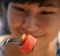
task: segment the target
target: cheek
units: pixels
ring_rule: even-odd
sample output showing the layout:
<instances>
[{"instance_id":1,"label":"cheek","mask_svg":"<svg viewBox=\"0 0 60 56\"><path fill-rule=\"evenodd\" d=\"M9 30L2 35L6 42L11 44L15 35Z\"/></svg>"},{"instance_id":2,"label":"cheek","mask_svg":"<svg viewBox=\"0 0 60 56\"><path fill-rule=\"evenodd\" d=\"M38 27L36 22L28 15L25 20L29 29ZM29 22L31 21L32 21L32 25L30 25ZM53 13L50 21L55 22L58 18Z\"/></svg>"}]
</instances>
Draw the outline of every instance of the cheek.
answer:
<instances>
[{"instance_id":1,"label":"cheek","mask_svg":"<svg viewBox=\"0 0 60 56\"><path fill-rule=\"evenodd\" d=\"M21 25L23 23L24 19L19 16L14 12L12 13L11 9L10 12L9 10L7 15L8 17L7 16L9 25L11 25L13 27L17 27Z\"/></svg>"},{"instance_id":2,"label":"cheek","mask_svg":"<svg viewBox=\"0 0 60 56\"><path fill-rule=\"evenodd\" d=\"M48 43L52 41L58 37L59 29L59 27L51 27L53 28L46 29L47 35L45 41L49 42Z\"/></svg>"},{"instance_id":3,"label":"cheek","mask_svg":"<svg viewBox=\"0 0 60 56\"><path fill-rule=\"evenodd\" d=\"M8 19L9 27L11 31L12 34L16 37L20 36L20 35L18 31L18 30L21 26L22 25L22 21L17 20L13 20L16 18L14 16L10 15L9 15Z\"/></svg>"},{"instance_id":4,"label":"cheek","mask_svg":"<svg viewBox=\"0 0 60 56\"><path fill-rule=\"evenodd\" d=\"M18 19L14 16L10 16L9 20L8 18L9 25L13 26L11 27L16 27L22 24L23 22L24 21L19 19L21 18Z\"/></svg>"},{"instance_id":5,"label":"cheek","mask_svg":"<svg viewBox=\"0 0 60 56\"><path fill-rule=\"evenodd\" d=\"M19 37L20 35L20 31L19 33L20 27L21 26L11 26L10 24L9 28L10 26L10 30L12 34L16 37Z\"/></svg>"},{"instance_id":6,"label":"cheek","mask_svg":"<svg viewBox=\"0 0 60 56\"><path fill-rule=\"evenodd\" d=\"M49 42L48 43L52 41L57 38L58 34L60 29L59 30L60 27L58 21L56 21L56 22L52 24L52 25L48 27L44 27L44 28L46 31L47 35L45 41Z\"/></svg>"}]
</instances>

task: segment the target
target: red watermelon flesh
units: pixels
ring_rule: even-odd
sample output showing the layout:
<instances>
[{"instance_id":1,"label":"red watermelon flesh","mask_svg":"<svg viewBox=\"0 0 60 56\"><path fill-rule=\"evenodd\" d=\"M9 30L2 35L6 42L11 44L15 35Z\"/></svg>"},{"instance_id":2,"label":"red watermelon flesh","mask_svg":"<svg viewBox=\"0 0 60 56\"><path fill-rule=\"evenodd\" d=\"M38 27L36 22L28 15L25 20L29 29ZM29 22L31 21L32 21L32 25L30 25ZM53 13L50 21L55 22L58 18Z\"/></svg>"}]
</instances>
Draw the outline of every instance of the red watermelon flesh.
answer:
<instances>
[{"instance_id":1,"label":"red watermelon flesh","mask_svg":"<svg viewBox=\"0 0 60 56\"><path fill-rule=\"evenodd\" d=\"M20 46L21 51L25 53L33 52L32 51L36 43L37 39L30 35L28 35L27 34L26 39L22 46Z\"/></svg>"}]
</instances>

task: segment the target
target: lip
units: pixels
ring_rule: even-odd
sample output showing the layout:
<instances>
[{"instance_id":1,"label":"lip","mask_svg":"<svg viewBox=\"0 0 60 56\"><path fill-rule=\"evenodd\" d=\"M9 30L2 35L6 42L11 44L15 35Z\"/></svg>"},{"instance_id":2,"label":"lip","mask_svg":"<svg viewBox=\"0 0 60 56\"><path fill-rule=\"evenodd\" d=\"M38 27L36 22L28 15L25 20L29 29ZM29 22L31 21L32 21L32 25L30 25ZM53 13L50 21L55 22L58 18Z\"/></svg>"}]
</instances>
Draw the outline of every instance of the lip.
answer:
<instances>
[{"instance_id":1,"label":"lip","mask_svg":"<svg viewBox=\"0 0 60 56\"><path fill-rule=\"evenodd\" d=\"M32 32L34 33L26 32L20 32L22 31L19 32L21 36L24 34L28 35L29 34L36 38L40 38L44 36L45 36L45 34L39 33L35 32L37 33Z\"/></svg>"},{"instance_id":2,"label":"lip","mask_svg":"<svg viewBox=\"0 0 60 56\"><path fill-rule=\"evenodd\" d=\"M25 34L28 35L29 34L36 38L40 38L45 36L46 35L45 31L41 30L31 31L29 31L23 28L20 28L20 30L18 30L18 33L21 35Z\"/></svg>"},{"instance_id":3,"label":"lip","mask_svg":"<svg viewBox=\"0 0 60 56\"><path fill-rule=\"evenodd\" d=\"M44 35L37 36L31 35L34 36L36 38L42 38Z\"/></svg>"}]
</instances>

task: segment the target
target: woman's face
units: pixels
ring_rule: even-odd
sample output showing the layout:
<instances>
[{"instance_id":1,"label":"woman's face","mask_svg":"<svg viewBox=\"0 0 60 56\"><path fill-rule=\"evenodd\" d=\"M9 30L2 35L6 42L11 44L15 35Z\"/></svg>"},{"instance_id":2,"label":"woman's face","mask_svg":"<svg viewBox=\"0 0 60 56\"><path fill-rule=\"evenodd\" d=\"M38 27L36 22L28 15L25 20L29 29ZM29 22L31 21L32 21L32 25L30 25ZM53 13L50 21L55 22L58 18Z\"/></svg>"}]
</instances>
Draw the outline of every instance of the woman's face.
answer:
<instances>
[{"instance_id":1,"label":"woman's face","mask_svg":"<svg viewBox=\"0 0 60 56\"><path fill-rule=\"evenodd\" d=\"M8 7L8 11L7 15L8 19L9 27L12 33L12 35L13 33L15 37L19 37L20 36L24 33L26 34L30 34L36 38L37 40L38 38L37 44L38 42L40 46L42 44L46 45L56 38L58 33L60 29L60 10L56 3L51 4L53 3L49 4L47 3L44 5L40 5L37 3L33 3L31 4L27 3L23 4L17 3L10 3Z\"/></svg>"}]
</instances>

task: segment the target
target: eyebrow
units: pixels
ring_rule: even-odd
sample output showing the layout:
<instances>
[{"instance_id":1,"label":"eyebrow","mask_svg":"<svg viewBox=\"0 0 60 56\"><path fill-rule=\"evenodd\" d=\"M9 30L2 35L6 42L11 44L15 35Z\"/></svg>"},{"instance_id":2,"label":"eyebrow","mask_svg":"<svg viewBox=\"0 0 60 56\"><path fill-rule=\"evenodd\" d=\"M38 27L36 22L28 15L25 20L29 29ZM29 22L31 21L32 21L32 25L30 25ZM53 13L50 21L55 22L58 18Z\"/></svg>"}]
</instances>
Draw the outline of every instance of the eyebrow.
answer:
<instances>
[{"instance_id":1,"label":"eyebrow","mask_svg":"<svg viewBox=\"0 0 60 56\"><path fill-rule=\"evenodd\" d=\"M50 3L46 4L42 4L38 6L40 7L59 7L55 4Z\"/></svg>"},{"instance_id":2,"label":"eyebrow","mask_svg":"<svg viewBox=\"0 0 60 56\"><path fill-rule=\"evenodd\" d=\"M24 9L19 7L13 6L12 5L13 8L19 11L26 11Z\"/></svg>"}]
</instances>

